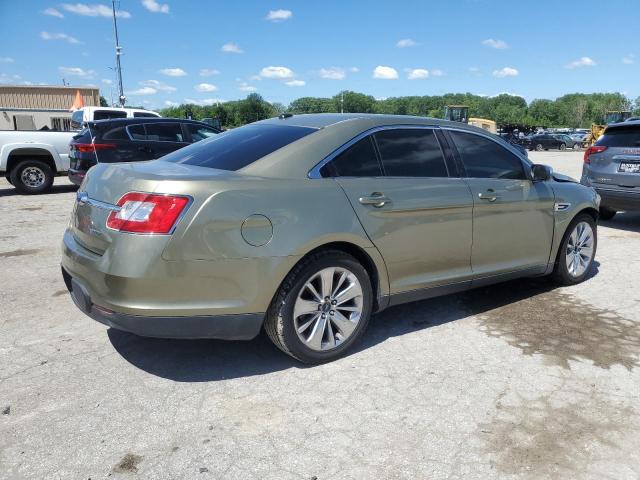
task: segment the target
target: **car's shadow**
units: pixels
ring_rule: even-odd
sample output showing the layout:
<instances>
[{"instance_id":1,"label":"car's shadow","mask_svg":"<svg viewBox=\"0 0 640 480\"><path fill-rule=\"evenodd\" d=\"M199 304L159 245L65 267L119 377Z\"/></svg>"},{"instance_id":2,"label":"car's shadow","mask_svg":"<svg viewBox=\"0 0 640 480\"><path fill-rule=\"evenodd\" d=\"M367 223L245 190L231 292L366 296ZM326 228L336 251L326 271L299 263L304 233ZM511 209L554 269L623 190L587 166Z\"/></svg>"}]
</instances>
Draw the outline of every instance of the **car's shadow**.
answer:
<instances>
[{"instance_id":1,"label":"car's shadow","mask_svg":"<svg viewBox=\"0 0 640 480\"><path fill-rule=\"evenodd\" d=\"M598 221L601 226L616 229L639 233L640 233L640 213L636 212L622 212L617 214L613 219L606 221L602 220Z\"/></svg>"},{"instance_id":2,"label":"car's shadow","mask_svg":"<svg viewBox=\"0 0 640 480\"><path fill-rule=\"evenodd\" d=\"M70 184L62 185L56 185L54 184L50 190L43 194L54 194L69 193L77 191L78 187L74 185ZM0 187L0 197L17 196L25 195L20 192L10 184L7 183L5 188Z\"/></svg>"},{"instance_id":3,"label":"car's shadow","mask_svg":"<svg viewBox=\"0 0 640 480\"><path fill-rule=\"evenodd\" d=\"M108 329L108 336L112 344L121 356L133 365L154 375L182 382L204 382L266 374L291 368L309 368L279 351L263 332L255 340L244 342L232 342L212 340L177 340L145 338L113 329ZM390 308L373 317L362 341L357 344L350 355L368 349L393 337L401 336L419 330L435 327L473 315L478 315L529 299L554 291L555 285L547 278L520 280L474 290L461 294L445 296ZM518 321L527 321L526 310ZM597 261L590 275L597 274Z\"/></svg>"}]
</instances>

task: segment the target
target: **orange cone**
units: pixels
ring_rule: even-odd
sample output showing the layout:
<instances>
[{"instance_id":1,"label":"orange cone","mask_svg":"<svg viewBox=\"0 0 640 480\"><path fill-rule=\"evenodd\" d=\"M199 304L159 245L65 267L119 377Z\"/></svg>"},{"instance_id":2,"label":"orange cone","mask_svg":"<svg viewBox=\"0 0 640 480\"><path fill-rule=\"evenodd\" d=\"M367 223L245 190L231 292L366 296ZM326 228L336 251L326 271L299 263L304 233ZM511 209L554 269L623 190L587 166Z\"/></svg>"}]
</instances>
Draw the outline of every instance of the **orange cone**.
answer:
<instances>
[{"instance_id":1,"label":"orange cone","mask_svg":"<svg viewBox=\"0 0 640 480\"><path fill-rule=\"evenodd\" d=\"M72 105L69 110L70 111L74 111L84 107L84 102L79 90L77 90L76 93L75 99Z\"/></svg>"}]
</instances>

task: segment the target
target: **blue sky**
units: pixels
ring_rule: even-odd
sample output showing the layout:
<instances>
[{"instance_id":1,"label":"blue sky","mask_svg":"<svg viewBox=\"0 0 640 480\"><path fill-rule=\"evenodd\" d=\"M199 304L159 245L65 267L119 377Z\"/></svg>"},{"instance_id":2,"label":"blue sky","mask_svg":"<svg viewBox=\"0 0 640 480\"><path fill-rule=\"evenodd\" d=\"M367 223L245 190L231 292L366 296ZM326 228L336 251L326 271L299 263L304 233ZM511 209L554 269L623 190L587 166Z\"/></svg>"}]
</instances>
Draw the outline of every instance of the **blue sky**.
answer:
<instances>
[{"instance_id":1,"label":"blue sky","mask_svg":"<svg viewBox=\"0 0 640 480\"><path fill-rule=\"evenodd\" d=\"M204 103L242 98L254 90L268 100L285 103L302 96L331 96L346 88L382 98L403 95L433 95L456 91L492 96L504 92L521 95L527 99L556 97L570 92L622 92L634 99L640 95L640 49L637 35L640 22L640 3L622 0L561 2L540 0L525 2L490 0L408 1L260 0L231 2L196 0L120 0L119 33L124 52L122 63L124 84L129 103L155 108L188 101ZM113 35L109 2L61 3L50 0L0 1L0 28L5 39L0 50L0 83L61 84L63 78L72 85L97 85L106 99L116 98Z\"/></svg>"}]
</instances>

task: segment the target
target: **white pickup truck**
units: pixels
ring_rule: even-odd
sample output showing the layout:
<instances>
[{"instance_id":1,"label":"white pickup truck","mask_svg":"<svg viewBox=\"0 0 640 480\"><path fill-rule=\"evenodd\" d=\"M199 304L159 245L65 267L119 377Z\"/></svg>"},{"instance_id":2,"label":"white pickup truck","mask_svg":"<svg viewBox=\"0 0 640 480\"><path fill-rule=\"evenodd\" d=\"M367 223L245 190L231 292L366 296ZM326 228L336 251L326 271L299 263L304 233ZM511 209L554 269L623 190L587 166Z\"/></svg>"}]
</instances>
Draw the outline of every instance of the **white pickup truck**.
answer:
<instances>
[{"instance_id":1,"label":"white pickup truck","mask_svg":"<svg viewBox=\"0 0 640 480\"><path fill-rule=\"evenodd\" d=\"M58 175L65 175L69 168L69 144L76 132L44 131L0 131L0 171L13 186L23 193L33 194L42 193L48 190L53 183L54 177Z\"/></svg>"},{"instance_id":2,"label":"white pickup truck","mask_svg":"<svg viewBox=\"0 0 640 480\"><path fill-rule=\"evenodd\" d=\"M69 168L69 144L77 131L66 132L40 130L36 131L0 131L0 171L11 184L22 193L35 194L46 192L52 185L55 176L66 175ZM130 108L92 107L84 107L73 113L71 120L72 128L80 130L83 124L90 121L118 118L153 117L161 117L157 112Z\"/></svg>"}]
</instances>

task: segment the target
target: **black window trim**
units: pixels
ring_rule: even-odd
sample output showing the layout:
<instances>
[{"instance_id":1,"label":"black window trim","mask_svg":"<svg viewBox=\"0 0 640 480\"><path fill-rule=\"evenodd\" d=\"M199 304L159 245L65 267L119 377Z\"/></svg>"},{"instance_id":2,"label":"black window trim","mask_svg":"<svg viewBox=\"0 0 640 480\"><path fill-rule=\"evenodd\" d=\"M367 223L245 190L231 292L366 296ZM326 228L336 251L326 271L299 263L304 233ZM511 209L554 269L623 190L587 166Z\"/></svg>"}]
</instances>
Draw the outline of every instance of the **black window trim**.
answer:
<instances>
[{"instance_id":1,"label":"black window trim","mask_svg":"<svg viewBox=\"0 0 640 480\"><path fill-rule=\"evenodd\" d=\"M319 179L326 178L321 175L320 170L335 158L356 143L368 136L372 136L373 145L376 152L377 159L381 167L384 178L450 178L451 176L446 154L440 141L435 132L440 129L440 125L434 124L417 125L415 124L394 124L374 127L360 133L333 151L311 169L306 176L310 179ZM396 130L398 129L406 130L409 129L427 129L432 130L439 144L447 170L449 173L449 177L408 177L386 176L381 160L380 154L376 140L372 135L380 131L391 130Z\"/></svg>"},{"instance_id":2,"label":"black window trim","mask_svg":"<svg viewBox=\"0 0 640 480\"><path fill-rule=\"evenodd\" d=\"M469 177L467 173L456 145L449 133L451 131L460 132L478 136L494 142L514 155L520 161L526 178L523 180L532 180L532 172L531 168L532 164L530 160L522 155L523 154L509 143L501 139L500 137L496 138L486 134L468 129L447 126L440 129L444 132L451 149L456 160L456 163L460 173L465 178L479 178L477 177ZM501 179L497 178L494 180L506 180L513 181L513 179Z\"/></svg>"}]
</instances>

